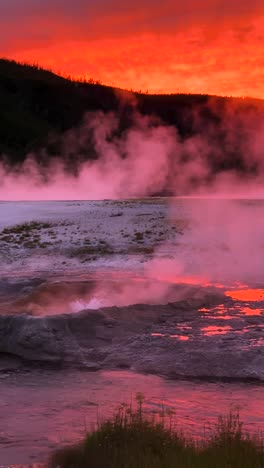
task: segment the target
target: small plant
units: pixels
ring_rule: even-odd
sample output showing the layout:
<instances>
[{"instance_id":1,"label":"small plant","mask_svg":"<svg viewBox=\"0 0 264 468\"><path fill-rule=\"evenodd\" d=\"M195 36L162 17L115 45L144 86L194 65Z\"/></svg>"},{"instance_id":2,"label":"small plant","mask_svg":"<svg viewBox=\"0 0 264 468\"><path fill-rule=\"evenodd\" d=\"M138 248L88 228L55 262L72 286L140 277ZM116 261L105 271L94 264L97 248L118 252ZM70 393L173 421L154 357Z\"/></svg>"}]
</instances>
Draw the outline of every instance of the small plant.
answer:
<instances>
[{"instance_id":1,"label":"small plant","mask_svg":"<svg viewBox=\"0 0 264 468\"><path fill-rule=\"evenodd\" d=\"M138 246L133 246L128 249L127 253L130 254L144 254L149 255L153 254L155 250L154 247L150 246L140 246L136 245Z\"/></svg>"},{"instance_id":2,"label":"small plant","mask_svg":"<svg viewBox=\"0 0 264 468\"><path fill-rule=\"evenodd\" d=\"M15 226L9 227L3 229L1 234L24 234L28 233L32 231L44 229L48 229L52 227L52 224L47 222L42 222L32 221L25 223L19 224Z\"/></svg>"},{"instance_id":3,"label":"small plant","mask_svg":"<svg viewBox=\"0 0 264 468\"><path fill-rule=\"evenodd\" d=\"M13 236L9 235L2 235L0 239L0 240L4 242L9 243L13 242L15 240Z\"/></svg>"},{"instance_id":4,"label":"small plant","mask_svg":"<svg viewBox=\"0 0 264 468\"><path fill-rule=\"evenodd\" d=\"M112 217L119 217L123 216L123 212L116 212L118 213L113 213L109 216Z\"/></svg>"},{"instance_id":5,"label":"small plant","mask_svg":"<svg viewBox=\"0 0 264 468\"><path fill-rule=\"evenodd\" d=\"M41 233L42 229L48 230L47 233L52 240L57 238L55 231L49 229L53 226L51 223L45 222L31 221L31 222L19 224L11 227L4 228L0 234L0 240L7 243L12 244L17 247L23 247L27 249L40 248L44 248L52 244L48 242L41 242Z\"/></svg>"},{"instance_id":6,"label":"small plant","mask_svg":"<svg viewBox=\"0 0 264 468\"><path fill-rule=\"evenodd\" d=\"M136 241L139 242L143 242L144 240L144 233L140 232L135 232L134 235Z\"/></svg>"},{"instance_id":7,"label":"small plant","mask_svg":"<svg viewBox=\"0 0 264 468\"><path fill-rule=\"evenodd\" d=\"M69 253L71 258L75 257L79 257L80 258L85 256L86 255L108 255L113 253L113 250L111 246L104 241L100 241L95 245L90 245L90 243L84 242L84 245L80 247L74 248L76 249L71 249Z\"/></svg>"}]
</instances>

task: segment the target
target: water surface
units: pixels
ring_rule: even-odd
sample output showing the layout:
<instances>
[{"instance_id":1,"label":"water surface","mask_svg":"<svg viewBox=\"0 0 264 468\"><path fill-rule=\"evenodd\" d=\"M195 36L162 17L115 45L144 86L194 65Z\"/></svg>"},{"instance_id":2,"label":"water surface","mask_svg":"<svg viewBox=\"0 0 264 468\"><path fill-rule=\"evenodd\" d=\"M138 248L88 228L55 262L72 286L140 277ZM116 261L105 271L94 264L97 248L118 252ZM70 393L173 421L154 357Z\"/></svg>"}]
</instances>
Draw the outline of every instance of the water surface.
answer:
<instances>
[{"instance_id":1,"label":"water surface","mask_svg":"<svg viewBox=\"0 0 264 468\"><path fill-rule=\"evenodd\" d=\"M121 402L130 404L134 399L136 392L143 392L146 398L144 405L146 411L158 413L164 408L175 411L174 419L177 427L184 429L187 435L194 435L198 438L208 435L216 422L219 415L227 414L230 409L239 410L247 430L253 432L264 429L263 385L203 382L199 381L191 382L183 381L177 382L154 376L137 374L125 371L108 371L91 373L76 371L35 370L23 373L13 373L2 375L0 381L0 458L2 466L14 463L27 463L35 461L45 461L50 453L57 447L80 440L89 429L105 418L110 417Z\"/></svg>"}]
</instances>

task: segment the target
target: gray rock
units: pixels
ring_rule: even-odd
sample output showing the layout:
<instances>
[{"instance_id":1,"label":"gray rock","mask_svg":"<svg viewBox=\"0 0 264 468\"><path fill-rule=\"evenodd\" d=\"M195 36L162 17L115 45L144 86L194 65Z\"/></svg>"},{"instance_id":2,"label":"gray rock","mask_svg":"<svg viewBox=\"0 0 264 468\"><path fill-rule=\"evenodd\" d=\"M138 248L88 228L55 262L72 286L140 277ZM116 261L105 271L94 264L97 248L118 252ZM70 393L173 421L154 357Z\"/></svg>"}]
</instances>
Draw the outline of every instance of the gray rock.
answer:
<instances>
[{"instance_id":1,"label":"gray rock","mask_svg":"<svg viewBox=\"0 0 264 468\"><path fill-rule=\"evenodd\" d=\"M262 316L254 316L254 326L242 332L248 325L247 318L236 314L227 323L218 316L205 318L197 311L200 307L212 302L212 297L208 297L163 305L136 305L125 307L112 307L95 310L86 310L73 314L39 317L25 315L10 315L0 316L0 353L8 353L28 361L43 362L82 367L91 370L102 368L130 368L137 371L159 374L172 378L237 379L255 379L264 380L263 345L261 341ZM224 334L219 333L213 336L207 336L202 329L209 325L214 326L221 331L221 327L228 325L230 329ZM220 297L212 303L220 303Z\"/></svg>"}]
</instances>

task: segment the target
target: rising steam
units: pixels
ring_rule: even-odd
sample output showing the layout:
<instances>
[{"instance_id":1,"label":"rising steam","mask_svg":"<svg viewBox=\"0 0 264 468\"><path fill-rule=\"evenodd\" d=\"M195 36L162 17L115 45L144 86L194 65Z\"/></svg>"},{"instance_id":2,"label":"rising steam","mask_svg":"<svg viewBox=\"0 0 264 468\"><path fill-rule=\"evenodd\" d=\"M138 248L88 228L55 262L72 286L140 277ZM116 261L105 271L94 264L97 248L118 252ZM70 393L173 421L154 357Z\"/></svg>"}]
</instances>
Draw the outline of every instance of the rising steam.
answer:
<instances>
[{"instance_id":1,"label":"rising steam","mask_svg":"<svg viewBox=\"0 0 264 468\"><path fill-rule=\"evenodd\" d=\"M216 162L225 158L224 150L208 128L208 135L204 129L190 137L182 139L176 127L165 125L155 117L141 115L135 108L130 126L126 130L120 131L122 123L118 114L98 112L87 114L81 126L66 133L63 138L62 153L45 164L41 165L37 154L29 154L24 163L18 167L14 168L2 163L0 167L0 200L46 200L123 198L148 196L167 190L170 194L185 195L259 197L263 196L262 184L264 171L263 157L264 125L260 123L256 129L239 134L231 126L232 119L224 124L225 138L231 155L240 150L244 172L237 170L215 170ZM90 147L94 158L88 161L83 156L83 152ZM71 162L75 168L75 172L69 172L66 161Z\"/></svg>"},{"instance_id":2,"label":"rising steam","mask_svg":"<svg viewBox=\"0 0 264 468\"><path fill-rule=\"evenodd\" d=\"M0 200L47 200L123 198L128 197L145 196L158 191L165 186L169 172L169 162L177 146L177 133L174 128L165 126L159 123L154 119L135 114L131 128L120 136L114 136L119 124L117 116L111 113L107 114L98 111L97 113L87 115L81 128L75 131L73 130L65 136L64 149L66 158L70 153L77 163L78 167L77 175L67 172L64 163L64 157L51 161L45 169L39 165L35 156L31 154L19 170L14 170L9 167L0 166ZM91 137L97 160L78 163L80 156L80 152L88 136Z\"/></svg>"},{"instance_id":3,"label":"rising steam","mask_svg":"<svg viewBox=\"0 0 264 468\"><path fill-rule=\"evenodd\" d=\"M135 108L130 127L122 132L118 131L121 123L118 114L98 112L87 114L80 128L67 132L64 137L63 154L52 160L44 167L39 164L36 155L30 154L22 166L15 169L3 164L0 167L0 200L26 200L113 199L148 196L169 189L172 194L181 195L223 198L263 198L263 184L264 166L263 162L264 126L261 122L255 132L251 129L246 135L234 133L230 122L226 122L225 128L231 148L241 147L241 139L245 148L242 163L246 169L244 173L238 170L220 171L213 170L212 158L221 156L222 148L216 145L211 133L202 132L183 140L175 127L165 125L155 117L143 116ZM224 200L220 203L205 202L189 204L190 229L186 231L175 250L176 257L170 260L161 260L159 256L148 264L147 276L165 277L169 275L175 278L187 278L191 276L219 281L255 281L264 274L263 254L264 226L259 205L249 209L237 203ZM93 147L95 157L91 160L83 162L82 151L86 145ZM70 156L74 159L77 169L73 174L66 169L65 162Z\"/></svg>"}]
</instances>

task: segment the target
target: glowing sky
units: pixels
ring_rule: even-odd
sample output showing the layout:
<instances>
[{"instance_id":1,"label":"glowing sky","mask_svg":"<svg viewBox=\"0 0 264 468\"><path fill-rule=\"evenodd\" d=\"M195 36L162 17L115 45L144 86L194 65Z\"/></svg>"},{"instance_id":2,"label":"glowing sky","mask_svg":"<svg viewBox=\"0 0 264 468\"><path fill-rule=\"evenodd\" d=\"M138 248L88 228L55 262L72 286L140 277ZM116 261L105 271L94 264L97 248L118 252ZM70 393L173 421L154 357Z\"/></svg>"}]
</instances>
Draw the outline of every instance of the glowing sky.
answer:
<instances>
[{"instance_id":1,"label":"glowing sky","mask_svg":"<svg viewBox=\"0 0 264 468\"><path fill-rule=\"evenodd\" d=\"M192 92L240 96L254 96L264 98L264 0L256 0L147 0L0 0L0 55L22 61L36 62L55 71L76 76L92 77L106 83L124 88L156 92Z\"/></svg>"}]
</instances>

